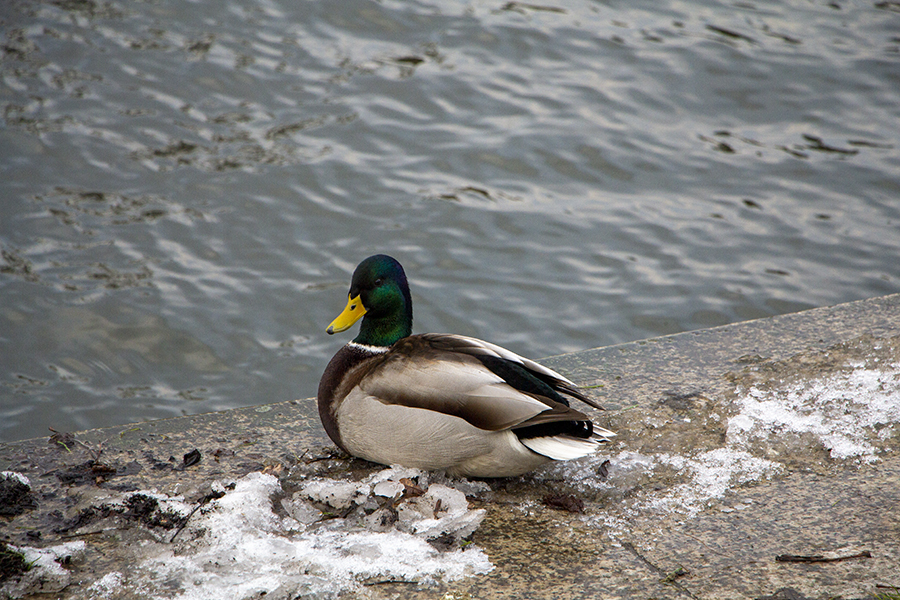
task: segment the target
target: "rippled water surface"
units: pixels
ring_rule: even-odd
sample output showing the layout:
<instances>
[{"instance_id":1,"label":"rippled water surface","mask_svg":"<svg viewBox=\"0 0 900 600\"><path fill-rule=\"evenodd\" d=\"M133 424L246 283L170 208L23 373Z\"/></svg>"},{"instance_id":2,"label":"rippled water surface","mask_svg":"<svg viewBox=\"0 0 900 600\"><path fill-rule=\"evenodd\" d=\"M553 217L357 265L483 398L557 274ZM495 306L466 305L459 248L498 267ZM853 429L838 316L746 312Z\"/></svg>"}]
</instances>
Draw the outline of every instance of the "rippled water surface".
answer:
<instances>
[{"instance_id":1,"label":"rippled water surface","mask_svg":"<svg viewBox=\"0 0 900 600\"><path fill-rule=\"evenodd\" d=\"M900 9L895 1L747 2L431 2L339 0L152 1L56 0L49 2L4 0L0 15L0 441L44 435L48 429L73 430L312 396L330 354L351 336L327 337L323 329L343 307L351 270L366 255L384 251L402 260L413 284L417 331L450 331L483 337L530 356L539 357L897 292L900 240Z\"/></svg>"}]
</instances>

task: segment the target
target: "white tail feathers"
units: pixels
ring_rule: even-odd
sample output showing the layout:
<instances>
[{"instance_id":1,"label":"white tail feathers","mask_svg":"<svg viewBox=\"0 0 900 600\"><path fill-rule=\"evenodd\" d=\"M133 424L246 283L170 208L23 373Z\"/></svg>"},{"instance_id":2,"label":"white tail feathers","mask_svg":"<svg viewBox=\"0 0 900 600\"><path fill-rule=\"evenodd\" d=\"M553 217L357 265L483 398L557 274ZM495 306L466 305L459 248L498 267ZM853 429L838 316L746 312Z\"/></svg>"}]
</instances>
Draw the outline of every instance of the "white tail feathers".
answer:
<instances>
[{"instance_id":1,"label":"white tail feathers","mask_svg":"<svg viewBox=\"0 0 900 600\"><path fill-rule=\"evenodd\" d=\"M590 438L580 438L562 435L520 439L519 441L534 452L555 460L569 460L584 457L595 451L600 444L610 441L610 438L616 435L611 431L595 426L593 434Z\"/></svg>"}]
</instances>

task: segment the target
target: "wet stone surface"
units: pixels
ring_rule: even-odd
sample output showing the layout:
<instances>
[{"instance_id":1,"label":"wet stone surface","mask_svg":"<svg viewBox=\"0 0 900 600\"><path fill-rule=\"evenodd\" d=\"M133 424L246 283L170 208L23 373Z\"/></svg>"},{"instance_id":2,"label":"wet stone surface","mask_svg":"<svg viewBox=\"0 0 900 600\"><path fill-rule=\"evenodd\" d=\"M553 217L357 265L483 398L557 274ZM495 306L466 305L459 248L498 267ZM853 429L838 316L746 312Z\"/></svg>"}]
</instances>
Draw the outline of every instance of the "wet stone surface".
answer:
<instances>
[{"instance_id":1,"label":"wet stone surface","mask_svg":"<svg viewBox=\"0 0 900 600\"><path fill-rule=\"evenodd\" d=\"M127 598L140 590L149 597L214 598L227 588L233 597L478 598L874 598L900 581L900 295L547 359L546 363L582 384L609 409L593 413L597 423L620 433L615 442L587 460L556 464L523 477L491 481L452 480L438 474L380 467L334 454L318 426L313 401L307 400L18 442L0 447L1 493L13 499L0 515L0 539L36 566L1 583L0 597L69 598Z\"/></svg>"}]
</instances>

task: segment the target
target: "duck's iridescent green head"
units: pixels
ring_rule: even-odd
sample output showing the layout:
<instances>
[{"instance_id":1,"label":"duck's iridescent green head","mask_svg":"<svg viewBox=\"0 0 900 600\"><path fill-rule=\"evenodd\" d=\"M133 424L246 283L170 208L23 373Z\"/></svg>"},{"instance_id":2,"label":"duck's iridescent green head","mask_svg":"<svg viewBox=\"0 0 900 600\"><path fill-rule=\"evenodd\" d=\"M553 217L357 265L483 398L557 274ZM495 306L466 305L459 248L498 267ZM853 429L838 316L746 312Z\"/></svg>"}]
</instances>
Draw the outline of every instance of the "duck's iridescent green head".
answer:
<instances>
[{"instance_id":1,"label":"duck's iridescent green head","mask_svg":"<svg viewBox=\"0 0 900 600\"><path fill-rule=\"evenodd\" d=\"M402 267L398 261L388 255L375 255L364 260L356 268L353 275L346 308L329 326L326 331L330 334L348 329L362 317L359 335L353 340L357 343L378 346L390 346L400 339L411 334L412 324L412 303L407 280Z\"/></svg>"}]
</instances>

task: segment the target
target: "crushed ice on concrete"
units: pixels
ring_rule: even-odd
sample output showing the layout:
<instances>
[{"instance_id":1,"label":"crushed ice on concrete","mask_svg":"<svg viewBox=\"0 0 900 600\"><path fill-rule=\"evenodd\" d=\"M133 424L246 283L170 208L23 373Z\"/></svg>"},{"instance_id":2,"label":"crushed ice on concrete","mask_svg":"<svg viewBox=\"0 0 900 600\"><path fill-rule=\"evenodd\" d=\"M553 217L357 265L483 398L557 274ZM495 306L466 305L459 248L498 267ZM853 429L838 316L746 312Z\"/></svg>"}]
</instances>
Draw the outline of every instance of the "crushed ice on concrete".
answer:
<instances>
[{"instance_id":1,"label":"crushed ice on concrete","mask_svg":"<svg viewBox=\"0 0 900 600\"><path fill-rule=\"evenodd\" d=\"M70 572L61 565L80 558L84 552L87 545L82 541L73 541L45 548L38 548L8 544L7 548L22 555L28 567L27 571L16 577L10 577L0 582L0 598L19 598L38 593L56 593L70 585ZM12 471L3 471L0 475L4 480L13 480L31 489L31 483L26 475Z\"/></svg>"},{"instance_id":2,"label":"crushed ice on concrete","mask_svg":"<svg viewBox=\"0 0 900 600\"><path fill-rule=\"evenodd\" d=\"M36 548L25 546L8 545L9 549L23 554L26 562L31 567L20 576L7 579L0 587L0 597L21 598L39 593L55 593L61 591L70 585L70 572L66 569L62 565L74 560L78 560L84 553L86 546L85 541L73 541L45 548Z\"/></svg>"},{"instance_id":3,"label":"crushed ice on concrete","mask_svg":"<svg viewBox=\"0 0 900 600\"><path fill-rule=\"evenodd\" d=\"M833 460L857 459L868 464L877 461L879 441L893 436L900 421L900 364L894 364L882 369L869 369L859 364L852 370L774 390L761 390L753 386L740 398L740 412L728 421L728 443L734 445L746 445L751 442L789 434L810 435L829 452Z\"/></svg>"},{"instance_id":4,"label":"crushed ice on concrete","mask_svg":"<svg viewBox=\"0 0 900 600\"><path fill-rule=\"evenodd\" d=\"M697 514L711 500L724 497L727 491L736 486L769 477L780 472L782 468L779 463L754 456L745 451L729 446L706 451L689 458L678 455L662 454L655 456L659 464L674 467L678 472L688 475L688 482L676 485L660 497L652 498L646 502L646 507L665 510L674 510L691 515Z\"/></svg>"},{"instance_id":5,"label":"crushed ice on concrete","mask_svg":"<svg viewBox=\"0 0 900 600\"><path fill-rule=\"evenodd\" d=\"M900 430L900 363L873 369L857 362L847 370L812 379L763 390L757 387L737 391L736 414L728 418L724 447L700 451L646 453L624 450L609 456L602 451L587 459L554 465L542 476L569 480L585 493L644 486L648 473L674 472L674 485L639 495L631 506L635 511L658 510L695 515L713 500L722 498L734 487L781 474L786 466L771 449L787 444L788 454L802 452L811 454L825 450L833 461L877 462L879 453L890 451L892 442ZM609 480L604 482L597 476L598 466L608 458L611 462Z\"/></svg>"},{"instance_id":6,"label":"crushed ice on concrete","mask_svg":"<svg viewBox=\"0 0 900 600\"><path fill-rule=\"evenodd\" d=\"M483 485L476 482L455 482L416 470L397 467L376 472L360 482L315 478L299 482L299 490L287 496L275 475L253 472L236 481L217 485L225 495L209 502L192 515L173 543L148 542L138 550L133 570L108 573L90 586L86 598L106 598L112 586L149 598L161 597L188 600L243 598L292 599L298 597L331 598L369 583L396 581L427 584L439 580L448 581L487 572L493 568L484 552L465 541L484 519L484 510L470 510L466 495L467 487ZM184 507L181 498L172 498L171 510ZM165 503L163 494L152 495ZM429 484L429 477L441 481Z\"/></svg>"},{"instance_id":7,"label":"crushed ice on concrete","mask_svg":"<svg viewBox=\"0 0 900 600\"><path fill-rule=\"evenodd\" d=\"M120 597L119 593L125 586L124 576L119 571L114 571L107 574L100 579L92 583L87 589L88 597L92 600L105 600Z\"/></svg>"}]
</instances>

